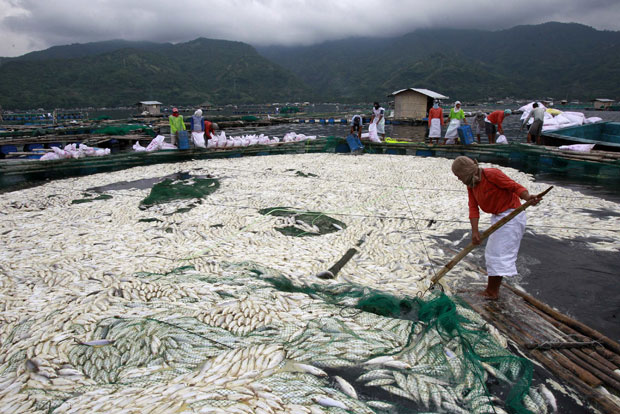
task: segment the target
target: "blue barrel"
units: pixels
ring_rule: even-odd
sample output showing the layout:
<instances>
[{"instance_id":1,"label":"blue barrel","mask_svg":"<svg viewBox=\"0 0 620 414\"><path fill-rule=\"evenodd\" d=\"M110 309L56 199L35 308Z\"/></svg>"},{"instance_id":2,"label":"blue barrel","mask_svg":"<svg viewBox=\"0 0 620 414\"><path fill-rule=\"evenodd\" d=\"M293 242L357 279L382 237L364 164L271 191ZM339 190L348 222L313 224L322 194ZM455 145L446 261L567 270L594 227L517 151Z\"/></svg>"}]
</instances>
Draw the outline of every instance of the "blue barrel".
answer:
<instances>
[{"instance_id":1,"label":"blue barrel","mask_svg":"<svg viewBox=\"0 0 620 414\"><path fill-rule=\"evenodd\" d=\"M334 124L335 120L334 122L334 118L329 118L328 123L330 124Z\"/></svg>"},{"instance_id":2,"label":"blue barrel","mask_svg":"<svg viewBox=\"0 0 620 414\"><path fill-rule=\"evenodd\" d=\"M325 119L321 119L318 121L322 124L325 124L326 122L326 120Z\"/></svg>"},{"instance_id":3,"label":"blue barrel","mask_svg":"<svg viewBox=\"0 0 620 414\"><path fill-rule=\"evenodd\" d=\"M181 130L183 131L178 131L178 148L181 150L185 150L189 149L189 140L187 131Z\"/></svg>"},{"instance_id":4,"label":"blue barrel","mask_svg":"<svg viewBox=\"0 0 620 414\"><path fill-rule=\"evenodd\" d=\"M0 146L0 154L2 154L4 156L9 153L12 152L17 152L17 149L15 145L4 145Z\"/></svg>"},{"instance_id":5,"label":"blue barrel","mask_svg":"<svg viewBox=\"0 0 620 414\"><path fill-rule=\"evenodd\" d=\"M346 119L341 119L340 122L342 124L347 124L347 123Z\"/></svg>"},{"instance_id":6,"label":"blue barrel","mask_svg":"<svg viewBox=\"0 0 620 414\"><path fill-rule=\"evenodd\" d=\"M315 123L315 119L310 119L309 122L310 123L314 124Z\"/></svg>"},{"instance_id":7,"label":"blue barrel","mask_svg":"<svg viewBox=\"0 0 620 414\"><path fill-rule=\"evenodd\" d=\"M300 118L298 122L301 123L305 123L305 120L301 119Z\"/></svg>"}]
</instances>

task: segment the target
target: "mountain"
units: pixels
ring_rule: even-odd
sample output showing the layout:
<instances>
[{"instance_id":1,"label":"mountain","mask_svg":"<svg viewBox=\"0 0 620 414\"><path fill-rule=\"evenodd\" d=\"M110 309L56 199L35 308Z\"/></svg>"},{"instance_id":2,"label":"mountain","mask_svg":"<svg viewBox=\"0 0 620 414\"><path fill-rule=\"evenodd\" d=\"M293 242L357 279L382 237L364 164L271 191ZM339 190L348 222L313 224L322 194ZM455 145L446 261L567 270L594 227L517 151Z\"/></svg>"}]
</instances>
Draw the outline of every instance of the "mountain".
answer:
<instances>
[{"instance_id":1,"label":"mountain","mask_svg":"<svg viewBox=\"0 0 620 414\"><path fill-rule=\"evenodd\" d=\"M56 47L10 59L0 66L0 104L5 108L112 106L131 105L141 100L153 99L174 105L197 104L208 102L219 104L234 103L256 103L286 100L290 97L308 99L312 97L310 89L291 73L261 56L249 45L237 42L199 38L193 41L176 45L141 42L116 41Z\"/></svg>"},{"instance_id":2,"label":"mountain","mask_svg":"<svg viewBox=\"0 0 620 414\"><path fill-rule=\"evenodd\" d=\"M244 43L200 38L189 42L177 44L117 40L55 47L13 58L0 58L0 104L5 108L108 106L130 105L140 100L157 100L174 105L194 105L206 102L217 104L256 103L279 101L320 101L355 102L383 101L395 90L411 87L427 88L460 100L482 100L491 97L578 99L585 100L600 97L620 99L620 32L596 30L582 24L551 23L494 31L445 29L426 29L391 38L353 38L300 47L253 47Z\"/></svg>"},{"instance_id":3,"label":"mountain","mask_svg":"<svg viewBox=\"0 0 620 414\"><path fill-rule=\"evenodd\" d=\"M166 47L173 47L170 43L162 44L151 42L128 41L116 39L115 40L87 43L81 44L77 43L69 45L55 46L42 51L31 52L21 56L12 58L0 58L0 66L3 62L1 59L7 61L24 61L58 59L70 59L103 54L129 48L145 50L151 50L160 49Z\"/></svg>"},{"instance_id":4,"label":"mountain","mask_svg":"<svg viewBox=\"0 0 620 414\"><path fill-rule=\"evenodd\" d=\"M355 100L382 100L393 91L409 87L428 88L457 99L484 99L488 97L548 97L579 99L589 99L595 97L620 97L620 32L598 31L587 26L552 22L533 26L518 26L507 30L497 31L434 29L419 30L400 37L383 39L360 38L326 42L322 44L304 47L269 47L257 48L260 54L291 71L316 90L330 92L324 99Z\"/></svg>"}]
</instances>

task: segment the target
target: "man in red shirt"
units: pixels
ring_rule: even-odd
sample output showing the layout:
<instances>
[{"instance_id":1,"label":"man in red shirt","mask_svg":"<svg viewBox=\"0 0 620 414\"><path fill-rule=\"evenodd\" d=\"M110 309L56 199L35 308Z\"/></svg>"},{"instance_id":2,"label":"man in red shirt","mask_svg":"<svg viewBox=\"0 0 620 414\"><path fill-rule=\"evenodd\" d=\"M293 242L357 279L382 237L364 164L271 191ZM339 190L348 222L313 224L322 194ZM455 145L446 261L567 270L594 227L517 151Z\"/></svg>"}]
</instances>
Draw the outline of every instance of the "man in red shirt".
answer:
<instances>
[{"instance_id":1,"label":"man in red shirt","mask_svg":"<svg viewBox=\"0 0 620 414\"><path fill-rule=\"evenodd\" d=\"M488 115L485 119L485 131L487 134L489 140L489 144L494 144L495 142L496 133L499 131L500 135L504 135L502 124L505 117L511 115L511 110L509 109L503 110L505 111L499 110L494 111Z\"/></svg>"},{"instance_id":2,"label":"man in red shirt","mask_svg":"<svg viewBox=\"0 0 620 414\"><path fill-rule=\"evenodd\" d=\"M480 214L479 209L492 214L491 224L495 223L510 213L521 205L520 199L525 201L534 200L533 205L537 204L541 199L531 194L522 186L511 179L498 169L492 168L481 169L475 160L464 156L458 156L452 164L452 170L459 180L467 186L469 202L469 215L472 231L472 243L476 245L482 243L478 227ZM487 270L488 280L487 289L480 294L490 299L498 299L503 276L513 276L517 274L516 261L520 243L524 233L526 222L525 212L522 212L502 226L489 237L485 251L485 259Z\"/></svg>"}]
</instances>

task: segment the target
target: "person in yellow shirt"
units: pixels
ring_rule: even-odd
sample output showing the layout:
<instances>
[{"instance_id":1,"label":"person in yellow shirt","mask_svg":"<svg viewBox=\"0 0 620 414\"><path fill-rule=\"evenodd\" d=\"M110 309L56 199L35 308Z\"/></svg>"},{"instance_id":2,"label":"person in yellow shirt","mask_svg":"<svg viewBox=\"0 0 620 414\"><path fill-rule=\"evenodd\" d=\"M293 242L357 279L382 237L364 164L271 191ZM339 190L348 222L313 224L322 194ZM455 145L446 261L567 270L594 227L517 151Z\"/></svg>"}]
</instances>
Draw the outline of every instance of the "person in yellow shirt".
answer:
<instances>
[{"instance_id":1,"label":"person in yellow shirt","mask_svg":"<svg viewBox=\"0 0 620 414\"><path fill-rule=\"evenodd\" d=\"M178 131L186 130L184 121L183 116L179 114L178 108L173 108L172 113L169 117L170 131L170 136L171 144L176 145L178 135Z\"/></svg>"}]
</instances>

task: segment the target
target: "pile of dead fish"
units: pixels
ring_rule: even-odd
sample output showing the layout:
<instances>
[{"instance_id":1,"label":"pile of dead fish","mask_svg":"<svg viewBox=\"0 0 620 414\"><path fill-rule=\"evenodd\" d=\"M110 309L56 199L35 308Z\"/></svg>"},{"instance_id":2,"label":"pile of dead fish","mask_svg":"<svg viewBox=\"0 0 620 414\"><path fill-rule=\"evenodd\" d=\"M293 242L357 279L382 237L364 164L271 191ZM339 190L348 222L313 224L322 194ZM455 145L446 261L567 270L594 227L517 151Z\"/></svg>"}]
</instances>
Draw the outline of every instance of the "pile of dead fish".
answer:
<instances>
[{"instance_id":1,"label":"pile of dead fish","mask_svg":"<svg viewBox=\"0 0 620 414\"><path fill-rule=\"evenodd\" d=\"M333 304L319 296L293 289L315 283L333 291L357 285L400 297L414 297L428 288L435 268L452 257L450 233L469 230L466 189L450 172L450 160L391 156L344 157L331 154L308 154L183 162L132 168L121 171L49 182L41 186L0 195L2 259L0 263L0 412L23 413L139 412L144 413L378 413L427 411L453 413L502 413L502 401L488 392L486 380L514 381L520 370L511 364L477 371L463 359L464 348L458 340L448 340L423 322L375 314L355 308L351 298ZM601 218L583 211L602 210L620 212L619 205L557 187L545 198L544 207L528 212L528 229L562 240L589 236L591 249L617 250L620 214ZM139 208L152 189L143 182L183 172L219 178L220 188L203 198L185 199ZM310 237L290 237L277 230L291 218L259 213L274 206L324 213L347 225ZM511 358L504 338L470 310L458 305L457 310L467 321L469 330L487 332L491 340L478 344L477 353ZM543 413L552 407L545 384L534 384L522 401L531 411ZM322 280L313 276L329 267L364 236L364 242L335 280ZM483 281L485 276L463 263L456 266L449 279ZM535 194L546 187L525 174L503 169ZM301 231L313 231L313 223L305 223ZM287 290L272 280L287 280ZM101 197L82 197L100 192Z\"/></svg>"}]
</instances>

